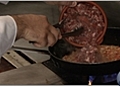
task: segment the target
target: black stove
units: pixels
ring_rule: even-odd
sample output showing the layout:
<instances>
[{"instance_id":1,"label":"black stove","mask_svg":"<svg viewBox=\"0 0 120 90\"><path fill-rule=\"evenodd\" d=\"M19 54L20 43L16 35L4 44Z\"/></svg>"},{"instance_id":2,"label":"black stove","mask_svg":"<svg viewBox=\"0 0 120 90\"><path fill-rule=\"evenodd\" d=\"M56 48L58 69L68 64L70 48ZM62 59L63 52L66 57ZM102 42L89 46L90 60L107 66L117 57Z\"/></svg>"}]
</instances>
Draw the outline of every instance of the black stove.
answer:
<instances>
[{"instance_id":1,"label":"black stove","mask_svg":"<svg viewBox=\"0 0 120 90\"><path fill-rule=\"evenodd\" d=\"M62 78L63 81L64 79L64 84L67 85L88 85L88 81L91 80L93 80L92 85L118 85L116 80L117 74L118 73L115 73L111 75L97 76L93 76L79 75L71 73L67 71L63 70L60 68L59 69L51 58L50 60L48 60L42 63L44 65L56 74L61 78Z\"/></svg>"},{"instance_id":2,"label":"black stove","mask_svg":"<svg viewBox=\"0 0 120 90\"><path fill-rule=\"evenodd\" d=\"M90 81L91 80L93 85L118 85L116 78L117 80L117 76L118 72L108 75L96 76L80 75L79 73L79 75L72 73L71 73L67 71L63 70L57 66L56 65L56 64L52 58L51 59L44 62L43 63L45 66L55 73L65 81L65 84L70 85L88 85L88 81ZM120 44L120 27L108 27L107 31L106 32L106 36L105 34L104 39L102 43L109 45L113 44L119 46Z\"/></svg>"}]
</instances>

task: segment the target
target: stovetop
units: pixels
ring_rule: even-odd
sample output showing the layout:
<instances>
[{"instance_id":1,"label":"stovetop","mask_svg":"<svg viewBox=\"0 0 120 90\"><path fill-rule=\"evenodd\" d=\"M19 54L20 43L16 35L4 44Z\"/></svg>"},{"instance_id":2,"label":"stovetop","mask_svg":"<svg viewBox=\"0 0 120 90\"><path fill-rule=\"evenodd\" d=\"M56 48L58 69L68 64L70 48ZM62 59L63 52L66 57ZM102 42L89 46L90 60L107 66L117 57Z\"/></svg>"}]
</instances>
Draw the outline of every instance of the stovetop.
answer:
<instances>
[{"instance_id":1,"label":"stovetop","mask_svg":"<svg viewBox=\"0 0 120 90\"><path fill-rule=\"evenodd\" d=\"M55 73L59 76L64 80L65 80L66 83L64 84L75 84L88 85L88 82L90 78L90 76L82 75L78 75L71 73L70 73L55 66L55 65L52 59L51 59L49 60L48 60L42 63L44 64L44 65ZM108 31L107 29L106 34L103 41L104 44L111 45L113 43L115 44L113 45L118 45L119 47L120 43L120 37L119 32L120 34L120 28L118 27L108 27ZM118 85L116 80L117 74L118 73L114 73L110 75L99 76L95 76L96 78L94 79L92 84L97 85ZM109 41L110 40L112 41Z\"/></svg>"},{"instance_id":2,"label":"stovetop","mask_svg":"<svg viewBox=\"0 0 120 90\"><path fill-rule=\"evenodd\" d=\"M64 84L67 85L88 85L89 77L91 76L83 75L79 75L72 73L69 72L57 67L53 60L50 58L50 59L43 62L42 63L45 67L46 68L47 68L53 72L63 80L64 80ZM115 45L120 45L120 37L119 32L120 34L120 28L115 28L115 32L112 27L112 29L109 28L109 32L107 29L106 35L107 33L107 38L105 35L105 40L104 38L103 43L105 43L109 45L110 44L112 43L109 41L107 40L109 40L113 41ZM109 81L110 80L112 81L105 83L107 82L102 82L104 81L103 78L104 80L103 76L95 76L97 77L93 80L92 84L95 85L118 85L116 80L116 76L115 78L112 78L114 80L111 80L111 78L112 77L107 76L108 79L109 77ZM20 54L19 52L20 56L23 56L25 59L26 54L25 56ZM31 62L31 60L29 62L32 64L36 62ZM27 59L28 61L28 58Z\"/></svg>"},{"instance_id":3,"label":"stovetop","mask_svg":"<svg viewBox=\"0 0 120 90\"><path fill-rule=\"evenodd\" d=\"M79 75L68 72L59 68L55 66L54 62L53 62L51 58L50 60L48 60L42 63L44 65L56 74L66 82L63 84L68 85L88 85L89 76L83 75ZM115 79L111 81L106 83L104 82L103 81L103 76L97 76L96 79L91 83L94 85L118 85L116 80Z\"/></svg>"}]
</instances>

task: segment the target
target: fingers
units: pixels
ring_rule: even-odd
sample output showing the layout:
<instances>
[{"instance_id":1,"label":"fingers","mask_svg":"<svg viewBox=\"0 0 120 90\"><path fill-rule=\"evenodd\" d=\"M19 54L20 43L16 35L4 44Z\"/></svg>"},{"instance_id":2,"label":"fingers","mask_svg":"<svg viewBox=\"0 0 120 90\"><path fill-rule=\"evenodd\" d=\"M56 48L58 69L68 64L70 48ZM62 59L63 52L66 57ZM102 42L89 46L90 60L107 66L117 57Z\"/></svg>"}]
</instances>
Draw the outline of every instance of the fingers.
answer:
<instances>
[{"instance_id":1,"label":"fingers","mask_svg":"<svg viewBox=\"0 0 120 90\"><path fill-rule=\"evenodd\" d=\"M60 30L55 28L52 26L49 27L51 33L55 36L56 40L63 38L62 37Z\"/></svg>"},{"instance_id":2,"label":"fingers","mask_svg":"<svg viewBox=\"0 0 120 90\"><path fill-rule=\"evenodd\" d=\"M47 40L48 36L47 33L43 33L39 35L37 36L39 37L35 38L36 39L34 44L33 42L33 44L34 46L39 47L46 47L48 44L48 38Z\"/></svg>"},{"instance_id":3,"label":"fingers","mask_svg":"<svg viewBox=\"0 0 120 90\"><path fill-rule=\"evenodd\" d=\"M20 34L19 32L17 33L21 35L18 35L22 38L26 39L26 40L34 42L33 44L38 47L42 47L53 46L57 41L57 40L62 38L60 32L60 31L55 28L49 23L47 18L45 17L47 16L41 15L34 15L29 14L25 15L21 15L22 19L22 20L21 22L18 17L16 20L17 21L19 20L20 22L17 22L18 29L18 31L22 31ZM23 22L24 20L24 24Z\"/></svg>"},{"instance_id":4,"label":"fingers","mask_svg":"<svg viewBox=\"0 0 120 90\"><path fill-rule=\"evenodd\" d=\"M61 39L62 38L61 34L59 30L55 30L57 29L52 26L49 27L49 32L48 32L41 34L42 35L37 38L35 39L37 39L35 44L34 42L34 46L39 47L47 47L52 46L59 40L57 39Z\"/></svg>"},{"instance_id":5,"label":"fingers","mask_svg":"<svg viewBox=\"0 0 120 90\"><path fill-rule=\"evenodd\" d=\"M59 39L63 38L62 37L62 36L59 30L58 30L52 26L50 26L50 32L52 33L49 33L48 38L48 46L53 46L58 40Z\"/></svg>"},{"instance_id":6,"label":"fingers","mask_svg":"<svg viewBox=\"0 0 120 90\"><path fill-rule=\"evenodd\" d=\"M47 47L52 46L56 43L58 39L56 39L55 35L51 33L49 33L48 37L47 40L48 38L48 43Z\"/></svg>"},{"instance_id":7,"label":"fingers","mask_svg":"<svg viewBox=\"0 0 120 90\"><path fill-rule=\"evenodd\" d=\"M35 43L34 42L34 46L39 47L46 47L53 46L57 41L55 36L51 33L50 32L47 36L47 38L43 38L39 39L40 40Z\"/></svg>"},{"instance_id":8,"label":"fingers","mask_svg":"<svg viewBox=\"0 0 120 90\"><path fill-rule=\"evenodd\" d=\"M34 46L39 47L47 47L52 46L56 43L56 39L54 35L51 33L50 33L46 36L48 37L41 38L36 40L39 40L35 42L37 43L34 43Z\"/></svg>"}]
</instances>

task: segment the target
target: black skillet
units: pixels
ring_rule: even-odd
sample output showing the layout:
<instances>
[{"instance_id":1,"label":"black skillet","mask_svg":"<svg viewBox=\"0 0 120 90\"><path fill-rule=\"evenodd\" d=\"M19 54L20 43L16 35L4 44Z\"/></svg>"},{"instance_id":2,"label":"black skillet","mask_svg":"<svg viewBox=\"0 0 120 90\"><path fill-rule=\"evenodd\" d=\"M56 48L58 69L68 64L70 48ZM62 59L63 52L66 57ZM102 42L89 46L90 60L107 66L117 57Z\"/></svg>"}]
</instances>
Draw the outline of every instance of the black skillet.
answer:
<instances>
[{"instance_id":1,"label":"black skillet","mask_svg":"<svg viewBox=\"0 0 120 90\"><path fill-rule=\"evenodd\" d=\"M63 69L69 72L78 74L89 75L103 75L116 73L120 71L120 60L115 61L106 63L96 64L86 64L74 63L65 61L61 59L64 54L67 54L73 50L73 47L68 44L64 41L58 41L54 47L49 47L49 52L51 56L51 59L56 63L58 67ZM120 28L118 27L109 27L106 32L105 37L104 35L104 39L102 43L102 44L109 45L115 45L119 46L120 44Z\"/></svg>"},{"instance_id":2,"label":"black skillet","mask_svg":"<svg viewBox=\"0 0 120 90\"><path fill-rule=\"evenodd\" d=\"M49 47L47 52L47 50L38 50L38 52L43 52L50 55L51 56L51 60L55 63L57 67L63 70L66 70L68 72L81 75L106 75L116 73L120 71L120 60L115 61L111 62L96 64L87 64L77 63L69 62L62 60L62 57L67 54L68 54L74 50L74 47L72 46L62 39L63 40L59 40L53 47ZM119 46L120 44L120 27L108 27L105 35L102 44L107 45L114 45Z\"/></svg>"}]
</instances>

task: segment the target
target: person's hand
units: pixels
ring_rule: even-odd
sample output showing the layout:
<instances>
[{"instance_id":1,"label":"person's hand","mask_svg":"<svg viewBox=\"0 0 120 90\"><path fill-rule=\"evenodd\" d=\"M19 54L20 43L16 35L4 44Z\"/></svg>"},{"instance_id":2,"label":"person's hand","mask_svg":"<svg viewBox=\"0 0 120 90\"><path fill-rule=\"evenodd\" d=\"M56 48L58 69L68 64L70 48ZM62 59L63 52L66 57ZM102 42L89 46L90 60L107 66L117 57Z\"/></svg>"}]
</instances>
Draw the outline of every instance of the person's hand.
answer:
<instances>
[{"instance_id":1,"label":"person's hand","mask_svg":"<svg viewBox=\"0 0 120 90\"><path fill-rule=\"evenodd\" d=\"M78 4L77 3L76 1L47 1L44 3L52 5L58 5L59 6L59 10L62 11L62 8L65 6L74 7Z\"/></svg>"},{"instance_id":2,"label":"person's hand","mask_svg":"<svg viewBox=\"0 0 120 90\"><path fill-rule=\"evenodd\" d=\"M47 17L43 15L42 15L26 14L24 15L10 15L13 17L17 24L18 31L17 35L17 39L23 38L29 41L33 41L34 42L33 44L38 47L43 47L52 46L56 43L59 38L60 40L62 36L61 35L58 29L57 31L56 28L53 27L48 21Z\"/></svg>"}]
</instances>

